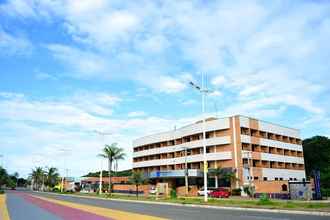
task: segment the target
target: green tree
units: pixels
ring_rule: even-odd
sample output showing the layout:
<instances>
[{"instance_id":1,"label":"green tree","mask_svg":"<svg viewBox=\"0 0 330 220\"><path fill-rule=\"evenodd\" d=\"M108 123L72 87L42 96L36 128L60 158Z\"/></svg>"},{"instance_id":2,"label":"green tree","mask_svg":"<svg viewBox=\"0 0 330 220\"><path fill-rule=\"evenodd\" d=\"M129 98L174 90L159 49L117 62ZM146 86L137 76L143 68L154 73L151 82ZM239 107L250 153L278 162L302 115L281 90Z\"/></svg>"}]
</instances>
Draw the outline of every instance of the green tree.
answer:
<instances>
[{"instance_id":1,"label":"green tree","mask_svg":"<svg viewBox=\"0 0 330 220\"><path fill-rule=\"evenodd\" d=\"M226 172L224 171L226 170L220 167L216 168L213 168L209 169L209 175L212 176L216 177L217 178L216 181L218 181L218 180L223 178Z\"/></svg>"},{"instance_id":2,"label":"green tree","mask_svg":"<svg viewBox=\"0 0 330 220\"><path fill-rule=\"evenodd\" d=\"M109 193L111 193L112 184L111 179L112 170L114 163L114 162L118 162L120 160L124 159L126 155L124 152L124 149L122 148L117 147L117 143L113 143L110 145L105 145L103 151L99 156L106 158L108 161L108 168L109 186Z\"/></svg>"},{"instance_id":3,"label":"green tree","mask_svg":"<svg viewBox=\"0 0 330 220\"><path fill-rule=\"evenodd\" d=\"M8 180L9 177L7 172L5 168L4 170L4 168L0 166L0 188L1 190L2 186L6 184Z\"/></svg>"},{"instance_id":4,"label":"green tree","mask_svg":"<svg viewBox=\"0 0 330 220\"><path fill-rule=\"evenodd\" d=\"M45 175L46 175L45 185L50 188L53 188L59 181L59 176L58 169L54 167L49 167L51 168L48 168Z\"/></svg>"},{"instance_id":5,"label":"green tree","mask_svg":"<svg viewBox=\"0 0 330 220\"><path fill-rule=\"evenodd\" d=\"M305 165L306 173L308 177L312 176L312 171L318 169L320 170L321 182L321 188L325 191L329 191L330 193L330 139L326 137L322 136L315 136L304 140L302 144L303 145Z\"/></svg>"},{"instance_id":6,"label":"green tree","mask_svg":"<svg viewBox=\"0 0 330 220\"><path fill-rule=\"evenodd\" d=\"M229 182L230 182L230 191L232 191L232 184L235 182L239 180L236 176L235 172L233 170L229 170L231 171L226 172L223 177L223 178Z\"/></svg>"},{"instance_id":7,"label":"green tree","mask_svg":"<svg viewBox=\"0 0 330 220\"><path fill-rule=\"evenodd\" d=\"M212 176L214 176L221 180L225 180L225 181L230 183L230 190L231 188L232 183L238 180L236 177L235 172L232 170L231 170L224 168L219 167L217 168L209 169L209 174Z\"/></svg>"},{"instance_id":8,"label":"green tree","mask_svg":"<svg viewBox=\"0 0 330 220\"><path fill-rule=\"evenodd\" d=\"M130 183L135 185L136 187L136 197L138 198L139 187L142 183L143 184L147 182L147 177L146 179L142 172L133 172L131 178L130 176L129 181Z\"/></svg>"}]
</instances>

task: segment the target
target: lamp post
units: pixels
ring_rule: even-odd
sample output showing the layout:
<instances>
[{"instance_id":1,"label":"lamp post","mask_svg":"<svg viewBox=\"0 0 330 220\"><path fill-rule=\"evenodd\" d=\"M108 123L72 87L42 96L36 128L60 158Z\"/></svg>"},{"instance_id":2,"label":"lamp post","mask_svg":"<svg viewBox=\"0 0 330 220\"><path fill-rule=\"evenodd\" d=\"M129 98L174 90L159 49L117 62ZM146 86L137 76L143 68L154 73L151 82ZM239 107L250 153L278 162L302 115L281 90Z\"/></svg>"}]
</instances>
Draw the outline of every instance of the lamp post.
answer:
<instances>
[{"instance_id":1,"label":"lamp post","mask_svg":"<svg viewBox=\"0 0 330 220\"><path fill-rule=\"evenodd\" d=\"M61 179L61 192L63 192L64 188L64 176L65 174L67 178L68 174L68 168L66 166L66 157L68 152L71 152L71 149L67 148L61 148L63 149L58 149L58 152L62 153L64 156L63 158L64 162L63 160L64 165L63 163L64 167L63 168L64 172Z\"/></svg>"},{"instance_id":2,"label":"lamp post","mask_svg":"<svg viewBox=\"0 0 330 220\"><path fill-rule=\"evenodd\" d=\"M189 174L188 172L187 157L187 147L182 147L183 151L184 149L185 155L185 196L188 196L189 190L189 185L188 178Z\"/></svg>"},{"instance_id":3,"label":"lamp post","mask_svg":"<svg viewBox=\"0 0 330 220\"><path fill-rule=\"evenodd\" d=\"M202 116L203 120L202 124L203 138L203 162L204 168L203 166L204 178L204 201L206 202L208 201L207 186L207 173L208 169L206 153L206 141L205 122L205 98L206 94L210 92L210 91L205 88L204 81L204 75L202 72L202 87L199 86L192 82L189 82L189 83L192 87L196 89L201 93L202 97Z\"/></svg>"},{"instance_id":4,"label":"lamp post","mask_svg":"<svg viewBox=\"0 0 330 220\"><path fill-rule=\"evenodd\" d=\"M102 188L103 174L103 168L102 159L101 161L101 167L99 179L99 193L101 196L102 192ZM102 138L102 145L104 141L104 137L107 135L111 135L113 133L109 133L96 130L93 130L93 132L101 136Z\"/></svg>"}]
</instances>

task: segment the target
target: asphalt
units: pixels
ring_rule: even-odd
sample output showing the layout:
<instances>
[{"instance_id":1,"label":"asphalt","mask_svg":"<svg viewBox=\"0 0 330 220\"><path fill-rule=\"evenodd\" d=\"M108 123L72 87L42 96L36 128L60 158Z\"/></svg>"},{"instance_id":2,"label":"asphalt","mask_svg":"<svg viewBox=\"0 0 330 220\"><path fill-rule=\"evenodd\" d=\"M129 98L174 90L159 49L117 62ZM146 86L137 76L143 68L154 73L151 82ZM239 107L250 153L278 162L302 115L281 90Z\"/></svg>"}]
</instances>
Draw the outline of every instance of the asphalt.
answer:
<instances>
[{"instance_id":1,"label":"asphalt","mask_svg":"<svg viewBox=\"0 0 330 220\"><path fill-rule=\"evenodd\" d=\"M18 194L14 192L10 191L7 191L6 194L7 200L6 198L7 204L7 206L11 220L60 220L62 219L52 214L41 208L30 203Z\"/></svg>"},{"instance_id":2,"label":"asphalt","mask_svg":"<svg viewBox=\"0 0 330 220\"><path fill-rule=\"evenodd\" d=\"M329 216L318 216L295 214L289 214L249 211L227 210L211 209L205 208L176 206L156 204L147 204L130 202L116 201L104 200L85 198L80 198L72 196L66 195L47 194L39 193L33 193L40 196L78 203L83 204L131 212L155 216L171 219L180 220L210 220L214 219L219 220L309 220L313 219L318 220L329 220ZM12 218L14 220L20 220L16 219Z\"/></svg>"}]
</instances>

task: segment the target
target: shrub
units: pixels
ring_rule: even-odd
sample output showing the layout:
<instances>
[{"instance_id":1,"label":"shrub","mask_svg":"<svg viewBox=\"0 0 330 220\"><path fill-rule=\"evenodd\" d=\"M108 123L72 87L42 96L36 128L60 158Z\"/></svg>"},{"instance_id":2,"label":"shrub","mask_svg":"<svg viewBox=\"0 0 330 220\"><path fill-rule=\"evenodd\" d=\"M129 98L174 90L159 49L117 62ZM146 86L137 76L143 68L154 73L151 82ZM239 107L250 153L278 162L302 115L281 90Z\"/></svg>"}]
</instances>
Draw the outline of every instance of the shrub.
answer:
<instances>
[{"instance_id":1,"label":"shrub","mask_svg":"<svg viewBox=\"0 0 330 220\"><path fill-rule=\"evenodd\" d=\"M237 189L233 189L231 192L231 195L236 196L240 196L241 195L241 191L243 191L239 188L235 188Z\"/></svg>"},{"instance_id":2,"label":"shrub","mask_svg":"<svg viewBox=\"0 0 330 220\"><path fill-rule=\"evenodd\" d=\"M322 197L330 197L330 188L321 188L321 191Z\"/></svg>"},{"instance_id":3,"label":"shrub","mask_svg":"<svg viewBox=\"0 0 330 220\"><path fill-rule=\"evenodd\" d=\"M4 194L5 193L3 189L0 189L0 194Z\"/></svg>"},{"instance_id":4,"label":"shrub","mask_svg":"<svg viewBox=\"0 0 330 220\"><path fill-rule=\"evenodd\" d=\"M176 199L177 197L176 189L174 188L172 188L170 193L171 199Z\"/></svg>"},{"instance_id":5,"label":"shrub","mask_svg":"<svg viewBox=\"0 0 330 220\"><path fill-rule=\"evenodd\" d=\"M260 196L258 203L260 205L265 205L272 204L272 203L267 194L266 193L262 193Z\"/></svg>"},{"instance_id":6,"label":"shrub","mask_svg":"<svg viewBox=\"0 0 330 220\"><path fill-rule=\"evenodd\" d=\"M245 193L252 197L253 196L255 192L255 188L253 187L247 186L246 185L243 189Z\"/></svg>"}]
</instances>

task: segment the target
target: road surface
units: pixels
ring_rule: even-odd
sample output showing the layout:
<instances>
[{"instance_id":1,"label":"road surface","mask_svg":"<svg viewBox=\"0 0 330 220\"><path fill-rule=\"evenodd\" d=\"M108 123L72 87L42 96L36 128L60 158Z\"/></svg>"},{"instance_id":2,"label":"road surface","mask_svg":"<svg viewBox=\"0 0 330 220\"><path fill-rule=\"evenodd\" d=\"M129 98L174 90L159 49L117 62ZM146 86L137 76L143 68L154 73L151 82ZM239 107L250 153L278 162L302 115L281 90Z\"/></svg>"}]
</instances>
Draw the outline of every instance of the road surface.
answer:
<instances>
[{"instance_id":1,"label":"road surface","mask_svg":"<svg viewBox=\"0 0 330 220\"><path fill-rule=\"evenodd\" d=\"M294 214L286 214L248 211L226 210L166 205L156 204L148 204L129 202L103 200L88 198L80 198L72 196L29 192L13 191L6 192L6 204L9 215L9 219L14 220L56 220L60 219L71 220L90 220L119 219L138 220L142 219L159 220L167 219L188 220L210 220L214 219L219 220L306 220L316 219L314 220L321 220L330 219L328 217ZM0 214L0 220L9 220L7 219L2 219Z\"/></svg>"}]
</instances>

